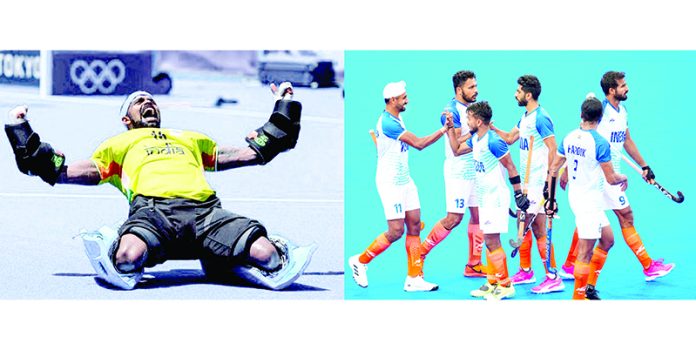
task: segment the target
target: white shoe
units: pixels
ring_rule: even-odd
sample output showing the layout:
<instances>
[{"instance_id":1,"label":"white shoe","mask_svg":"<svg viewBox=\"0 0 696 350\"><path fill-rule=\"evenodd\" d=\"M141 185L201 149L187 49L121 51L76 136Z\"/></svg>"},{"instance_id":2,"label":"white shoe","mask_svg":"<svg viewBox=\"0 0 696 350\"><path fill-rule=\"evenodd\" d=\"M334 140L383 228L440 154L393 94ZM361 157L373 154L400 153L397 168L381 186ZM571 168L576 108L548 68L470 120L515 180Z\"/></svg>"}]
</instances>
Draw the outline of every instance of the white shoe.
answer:
<instances>
[{"instance_id":1,"label":"white shoe","mask_svg":"<svg viewBox=\"0 0 696 350\"><path fill-rule=\"evenodd\" d=\"M360 254L353 256L349 258L348 262L351 268L353 278L357 284L361 287L366 288L368 285L368 280L366 272L367 268L367 264L360 263L359 258Z\"/></svg>"},{"instance_id":2,"label":"white shoe","mask_svg":"<svg viewBox=\"0 0 696 350\"><path fill-rule=\"evenodd\" d=\"M407 276L404 286L404 290L408 292L431 291L436 291L439 287L438 285L425 281L422 276L418 276L414 277Z\"/></svg>"},{"instance_id":3,"label":"white shoe","mask_svg":"<svg viewBox=\"0 0 696 350\"><path fill-rule=\"evenodd\" d=\"M143 273L142 271L130 273L121 273L117 271L111 259L111 250L115 248L119 234L109 226L105 226L94 232L88 232L84 231L80 233L82 239L85 247L85 252L98 276L105 280L110 284L119 288L129 290L133 289L141 278Z\"/></svg>"}]
</instances>

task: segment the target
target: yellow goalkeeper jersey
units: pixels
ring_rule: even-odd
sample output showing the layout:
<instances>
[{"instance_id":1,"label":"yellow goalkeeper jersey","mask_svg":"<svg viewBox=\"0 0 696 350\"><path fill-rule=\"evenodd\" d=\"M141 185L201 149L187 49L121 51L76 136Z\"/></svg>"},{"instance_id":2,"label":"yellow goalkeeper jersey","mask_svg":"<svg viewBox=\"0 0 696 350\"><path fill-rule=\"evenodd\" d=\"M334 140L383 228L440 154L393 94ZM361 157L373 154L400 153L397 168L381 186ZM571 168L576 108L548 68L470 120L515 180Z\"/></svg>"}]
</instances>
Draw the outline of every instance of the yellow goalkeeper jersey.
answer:
<instances>
[{"instance_id":1,"label":"yellow goalkeeper jersey","mask_svg":"<svg viewBox=\"0 0 696 350\"><path fill-rule=\"evenodd\" d=\"M130 130L106 140L96 149L91 158L98 168L101 176L100 183L110 183L120 190L131 201L137 195L167 198L183 198L204 201L215 193L208 184L203 173L205 170L214 171L216 166L217 144L207 136L196 132L154 128L139 128Z\"/></svg>"}]
</instances>

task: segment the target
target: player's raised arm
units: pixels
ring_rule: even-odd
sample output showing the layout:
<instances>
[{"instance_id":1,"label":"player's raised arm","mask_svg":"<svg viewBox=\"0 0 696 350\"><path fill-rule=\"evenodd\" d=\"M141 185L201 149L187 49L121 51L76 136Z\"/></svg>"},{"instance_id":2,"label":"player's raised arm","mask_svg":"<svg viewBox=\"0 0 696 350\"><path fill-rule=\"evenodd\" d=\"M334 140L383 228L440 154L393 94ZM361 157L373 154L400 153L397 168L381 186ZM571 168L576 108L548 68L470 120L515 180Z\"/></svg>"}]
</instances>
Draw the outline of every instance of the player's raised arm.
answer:
<instances>
[{"instance_id":1,"label":"player's raised arm","mask_svg":"<svg viewBox=\"0 0 696 350\"><path fill-rule=\"evenodd\" d=\"M97 185L100 181L100 175L97 166L90 160L81 160L65 166L65 156L59 151L55 151L49 143L42 142L38 133L34 132L26 118L28 111L28 106L19 106L9 111L9 124L5 124L5 130L14 153L19 170L27 175L38 176L45 182L52 186L57 183L87 185Z\"/></svg>"},{"instance_id":2,"label":"player's raised arm","mask_svg":"<svg viewBox=\"0 0 696 350\"><path fill-rule=\"evenodd\" d=\"M56 183L66 184L89 185L99 185L101 178L99 170L92 160L80 160L63 167Z\"/></svg>"},{"instance_id":3,"label":"player's raised arm","mask_svg":"<svg viewBox=\"0 0 696 350\"><path fill-rule=\"evenodd\" d=\"M295 147L299 136L302 106L300 102L292 100L294 94L292 86L289 82L284 82L278 87L271 83L271 90L275 98L275 105L269 120L261 127L250 133L246 138L249 147L219 146L217 156L217 170L224 170L251 165L265 165L279 154Z\"/></svg>"}]
</instances>

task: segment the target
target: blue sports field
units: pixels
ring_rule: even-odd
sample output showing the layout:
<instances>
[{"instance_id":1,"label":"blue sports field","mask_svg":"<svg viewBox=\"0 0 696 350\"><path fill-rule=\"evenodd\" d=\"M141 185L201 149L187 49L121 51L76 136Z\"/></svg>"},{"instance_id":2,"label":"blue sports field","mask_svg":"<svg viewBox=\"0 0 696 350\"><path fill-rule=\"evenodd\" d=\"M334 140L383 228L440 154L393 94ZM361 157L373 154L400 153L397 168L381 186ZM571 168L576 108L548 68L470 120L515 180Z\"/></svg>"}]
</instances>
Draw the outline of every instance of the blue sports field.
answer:
<instances>
[{"instance_id":1,"label":"blue sports field","mask_svg":"<svg viewBox=\"0 0 696 350\"><path fill-rule=\"evenodd\" d=\"M653 187L646 184L634 170L623 163L622 170L629 178L628 197L634 212L636 228L650 256L677 264L671 274L652 282L646 282L639 262L624 241L614 212L607 212L615 237L615 245L610 251L597 287L603 300L673 300L696 299L696 259L693 251L696 241L690 217L695 214L696 187L690 175L696 170L691 131L696 125L693 116L693 97L696 92L693 82L696 78L696 52L600 51L347 51L346 56L346 138L345 257L362 252L387 226L375 184L376 152L367 131L373 129L384 106L382 91L385 83L402 80L406 82L409 101L403 116L407 129L422 138L440 128L440 115L445 105L454 95L451 76L459 70L473 70L477 76L479 90L478 101L487 100L492 105L495 125L504 130L512 129L524 111L514 99L518 76L534 74L541 80L542 92L539 101L554 121L557 142L580 123L580 104L590 90L603 99L599 82L602 75L609 70L625 71L629 89L627 105L630 133L643 156L656 174L656 180L673 193L681 190L687 199L681 204L674 203ZM368 265L369 287L364 289L357 286L348 272L345 276L345 299L381 299L474 300L468 293L484 284L484 279L469 279L462 276L468 254L466 227L469 217L468 211L461 225L430 253L425 263L425 279L440 285L439 291L427 293L405 293L403 287L406 271L405 238L400 239ZM422 152L411 148L409 156L411 175L419 189L422 220L426 223L420 239L425 238L434 224L445 216L443 169L445 137ZM553 239L558 266L565 261L574 226L574 219L564 191L558 193L561 219L554 221ZM535 242L532 246L532 264L538 283L518 286L515 300L534 300L571 299L574 281L566 281L566 291L543 295L531 294L531 288L543 280L544 272ZM515 235L514 219L510 219L508 233L501 235L511 276L519 269L519 256L511 260L508 240ZM519 145L513 144L509 149L519 170Z\"/></svg>"},{"instance_id":2,"label":"blue sports field","mask_svg":"<svg viewBox=\"0 0 696 350\"><path fill-rule=\"evenodd\" d=\"M305 274L286 290L277 292L252 287L215 284L205 281L198 261L170 261L146 271L146 280L133 291L107 289L96 282L94 272L85 255L81 238L75 237L81 229L94 230L104 225L115 225L126 218L128 207L127 199L111 185L91 186L56 185L53 189L36 177L28 177L18 171L6 137L0 137L0 210L2 217L0 228L0 299L343 299L343 102L340 89L322 89L296 88L295 99L303 103L302 128L297 148L279 156L266 166L258 166L205 174L226 209L259 220L272 233L278 233L301 245L317 242L319 246ZM233 76L182 73L174 76L174 87L170 95L155 97L162 111L162 127L197 131L208 135L220 144L245 146L244 136L264 123L270 114L273 101L267 86L262 86L256 81ZM117 113L124 97L39 97L37 88L0 86L0 113L4 119L8 110L19 104L29 104L29 119L34 130L46 141L66 154L68 162L89 158L93 150L104 140L125 130ZM239 100L238 104L213 107L218 96Z\"/></svg>"}]
</instances>

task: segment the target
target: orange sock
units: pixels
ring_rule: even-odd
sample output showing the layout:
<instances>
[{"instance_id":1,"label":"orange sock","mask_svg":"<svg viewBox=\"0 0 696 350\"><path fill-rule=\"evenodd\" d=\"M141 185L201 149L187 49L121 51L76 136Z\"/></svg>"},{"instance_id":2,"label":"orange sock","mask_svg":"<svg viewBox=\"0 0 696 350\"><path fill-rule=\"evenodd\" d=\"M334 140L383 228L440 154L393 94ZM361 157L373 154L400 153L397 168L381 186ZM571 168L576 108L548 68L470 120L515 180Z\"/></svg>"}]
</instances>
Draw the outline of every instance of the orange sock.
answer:
<instances>
[{"instance_id":1,"label":"orange sock","mask_svg":"<svg viewBox=\"0 0 696 350\"><path fill-rule=\"evenodd\" d=\"M573 266L573 265L577 258L577 253L578 235L577 228L575 228L570 248L565 262L563 265L568 267L569 266Z\"/></svg>"},{"instance_id":2,"label":"orange sock","mask_svg":"<svg viewBox=\"0 0 696 350\"><path fill-rule=\"evenodd\" d=\"M372 261L372 259L386 250L391 244L386 237L384 233L378 236L359 257L359 262L364 263L362 264L367 264Z\"/></svg>"},{"instance_id":3,"label":"orange sock","mask_svg":"<svg viewBox=\"0 0 696 350\"><path fill-rule=\"evenodd\" d=\"M537 240L537 244L539 253L541 257L544 268L548 275L549 272L546 266L547 250L547 236L543 236L543 237ZM554 254L553 243L551 246L551 251L550 262L551 268L556 268L555 258Z\"/></svg>"},{"instance_id":4,"label":"orange sock","mask_svg":"<svg viewBox=\"0 0 696 350\"><path fill-rule=\"evenodd\" d=\"M481 258L484 241L483 232L480 228L478 224L469 224L468 227L469 249L469 257L468 264L473 266L483 263Z\"/></svg>"},{"instance_id":5,"label":"orange sock","mask_svg":"<svg viewBox=\"0 0 696 350\"><path fill-rule=\"evenodd\" d=\"M509 277L507 268L506 255L502 247L502 246L492 252L488 251L486 255L490 256L490 261L489 270L493 270L495 274L498 284L504 287L509 287L511 283Z\"/></svg>"},{"instance_id":6,"label":"orange sock","mask_svg":"<svg viewBox=\"0 0 696 350\"><path fill-rule=\"evenodd\" d=\"M520 267L528 271L531 267L531 249L532 243L533 237L532 239L533 233L529 229L525 236L519 249L520 261Z\"/></svg>"},{"instance_id":7,"label":"orange sock","mask_svg":"<svg viewBox=\"0 0 696 350\"><path fill-rule=\"evenodd\" d=\"M574 261L574 272L575 284L573 294L573 300L585 300L585 295L586 289L588 282L588 278L590 271L590 265L579 260Z\"/></svg>"},{"instance_id":8,"label":"orange sock","mask_svg":"<svg viewBox=\"0 0 696 350\"><path fill-rule=\"evenodd\" d=\"M408 276L415 277L421 275L423 267L421 256L421 245L420 236L408 235L406 237L407 265L408 267Z\"/></svg>"},{"instance_id":9,"label":"orange sock","mask_svg":"<svg viewBox=\"0 0 696 350\"><path fill-rule=\"evenodd\" d=\"M626 228L622 228L622 233L625 240L628 245L633 252L639 260L643 267L645 269L649 268L652 262L652 260L648 254L644 246L640 237L636 231L634 227L628 227Z\"/></svg>"},{"instance_id":10,"label":"orange sock","mask_svg":"<svg viewBox=\"0 0 696 350\"><path fill-rule=\"evenodd\" d=\"M495 277L495 273L491 259L491 253L486 248L486 253L485 255L487 263L487 267L484 272L487 274L486 276L489 283L493 285L493 284L497 284L497 278Z\"/></svg>"},{"instance_id":11,"label":"orange sock","mask_svg":"<svg viewBox=\"0 0 696 350\"><path fill-rule=\"evenodd\" d=\"M442 222L437 222L434 226L431 231L426 238L421 244L421 254L426 255L438 244L448 236L451 231L445 228L441 223Z\"/></svg>"},{"instance_id":12,"label":"orange sock","mask_svg":"<svg viewBox=\"0 0 696 350\"><path fill-rule=\"evenodd\" d=\"M596 286L598 278L605 263L607 256L607 252L598 247L594 247L592 258L590 262L590 271L587 283Z\"/></svg>"}]
</instances>

